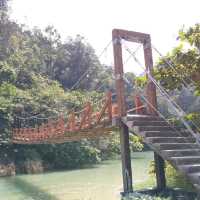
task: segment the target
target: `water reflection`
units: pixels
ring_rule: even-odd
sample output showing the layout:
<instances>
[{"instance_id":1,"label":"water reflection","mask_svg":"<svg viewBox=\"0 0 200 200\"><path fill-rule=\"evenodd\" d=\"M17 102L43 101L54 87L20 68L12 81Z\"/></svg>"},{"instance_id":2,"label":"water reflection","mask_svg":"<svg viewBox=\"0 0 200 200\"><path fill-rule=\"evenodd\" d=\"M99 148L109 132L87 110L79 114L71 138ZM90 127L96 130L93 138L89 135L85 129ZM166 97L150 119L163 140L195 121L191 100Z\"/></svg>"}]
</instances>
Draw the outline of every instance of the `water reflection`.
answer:
<instances>
[{"instance_id":1,"label":"water reflection","mask_svg":"<svg viewBox=\"0 0 200 200\"><path fill-rule=\"evenodd\" d=\"M10 178L6 179L7 183L12 185L17 189L21 190L21 191L26 197L25 196L24 200L60 200L57 197L47 192L42 189L39 188L39 185L37 186L34 185L29 182L26 181L19 177L14 177L16 178Z\"/></svg>"},{"instance_id":2,"label":"water reflection","mask_svg":"<svg viewBox=\"0 0 200 200\"><path fill-rule=\"evenodd\" d=\"M121 164L121 160L113 160L111 161L107 161L102 164L95 167L77 170L64 171L47 173L35 175L22 175L10 178L0 178L0 199L5 200L105 200L120 200L120 192L122 189ZM134 183L138 184L148 178L148 167L150 162L153 158L153 154L150 152L145 152L141 153L137 153L133 154L132 166L133 170L133 177Z\"/></svg>"}]
</instances>

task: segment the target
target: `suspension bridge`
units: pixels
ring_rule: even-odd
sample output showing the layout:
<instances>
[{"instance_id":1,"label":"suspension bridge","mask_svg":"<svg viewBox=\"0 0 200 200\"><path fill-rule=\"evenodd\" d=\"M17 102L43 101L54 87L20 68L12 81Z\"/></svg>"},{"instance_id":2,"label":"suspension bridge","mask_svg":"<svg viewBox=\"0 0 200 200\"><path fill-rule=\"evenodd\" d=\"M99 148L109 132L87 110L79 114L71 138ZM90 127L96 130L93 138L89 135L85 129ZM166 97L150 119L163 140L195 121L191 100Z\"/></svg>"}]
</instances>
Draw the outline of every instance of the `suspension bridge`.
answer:
<instances>
[{"instance_id":1,"label":"suspension bridge","mask_svg":"<svg viewBox=\"0 0 200 200\"><path fill-rule=\"evenodd\" d=\"M18 144L34 144L61 143L73 141L77 141L82 139L89 138L109 137L110 133L118 127L120 132L122 167L124 193L128 193L133 192L132 183L132 171L129 144L129 135L131 132L142 137L144 141L154 152L156 177L158 190L162 190L166 188L166 182L164 164L164 160L169 161L177 170L181 172L191 181L198 191L200 190L200 147L198 134L192 129L184 119L184 112L180 107L170 96L160 84L153 78L153 64L151 39L149 34L135 32L118 29L114 29L112 39L114 58L114 74L116 86L116 94L112 94L111 92L107 92L96 108L93 102L87 102L81 111L70 111L66 118L63 113L55 120L50 119L45 123L40 124L35 127L17 127L13 128L12 133L11 142ZM124 75L122 45L138 65L142 67L146 73L147 81L144 95L144 88L137 86L137 92L132 99L134 103L135 107L127 109L127 105L125 91L125 85L128 81ZM160 112L158 108L156 89L169 104L172 109L177 113L178 117L185 127L183 130L175 126L168 121ZM129 47L124 45L123 41L138 43L143 46L144 58L145 67L141 64L136 56L135 52L131 51ZM91 71L86 71L75 84L72 89L76 88L81 81ZM113 95L117 95L117 101L113 102ZM170 62L168 66L174 68ZM154 49L160 54L160 52L155 48Z\"/></svg>"},{"instance_id":2,"label":"suspension bridge","mask_svg":"<svg viewBox=\"0 0 200 200\"><path fill-rule=\"evenodd\" d=\"M79 112L73 112L69 113L68 117L65 121L63 114L56 120L48 120L48 122L40 125L36 127L20 128L14 128L12 134L12 143L23 144L60 143L64 143L68 141L78 141L82 139L87 138L91 139L93 138L109 136L112 131L116 129L118 117L119 117L118 112L118 107L116 103L112 103L112 93L108 92L105 97L101 100L102 104L99 111L93 112L93 106L91 102L87 102L84 108ZM137 107L129 110L128 112L144 113L145 107L137 95L135 98L135 103Z\"/></svg>"}]
</instances>

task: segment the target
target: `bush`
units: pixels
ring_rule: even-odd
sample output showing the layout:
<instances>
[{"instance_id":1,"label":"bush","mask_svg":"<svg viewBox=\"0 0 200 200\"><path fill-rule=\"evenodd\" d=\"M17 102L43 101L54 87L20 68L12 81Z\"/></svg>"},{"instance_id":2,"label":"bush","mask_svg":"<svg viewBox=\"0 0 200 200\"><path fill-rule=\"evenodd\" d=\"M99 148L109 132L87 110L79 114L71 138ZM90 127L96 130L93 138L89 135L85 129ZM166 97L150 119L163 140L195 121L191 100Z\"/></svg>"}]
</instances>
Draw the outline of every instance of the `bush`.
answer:
<instances>
[{"instance_id":1,"label":"bush","mask_svg":"<svg viewBox=\"0 0 200 200\"><path fill-rule=\"evenodd\" d=\"M59 169L69 169L78 168L82 167L86 165L96 164L101 161L99 151L95 148L94 147L83 144L80 143L82 142L70 142L70 143L55 145L46 145L44 150L42 147L39 150L39 151L46 167L48 168Z\"/></svg>"},{"instance_id":2,"label":"bush","mask_svg":"<svg viewBox=\"0 0 200 200\"><path fill-rule=\"evenodd\" d=\"M136 151L143 151L141 150L145 147L144 146L142 142L142 138L138 136L134 135L130 135L130 147L133 152Z\"/></svg>"},{"instance_id":3,"label":"bush","mask_svg":"<svg viewBox=\"0 0 200 200\"><path fill-rule=\"evenodd\" d=\"M177 188L182 188L188 191L190 191L194 189L192 185L186 177L185 179L185 176L179 172L168 162L166 162L165 168L167 183L170 186L168 187ZM153 160L150 165L149 174L153 176L153 179L155 176L155 164Z\"/></svg>"},{"instance_id":4,"label":"bush","mask_svg":"<svg viewBox=\"0 0 200 200\"><path fill-rule=\"evenodd\" d=\"M122 200L173 200L169 197L167 198L161 197L158 196L157 198L156 196L154 197L148 195L144 195L136 193L134 194L132 194L126 197L123 197Z\"/></svg>"},{"instance_id":5,"label":"bush","mask_svg":"<svg viewBox=\"0 0 200 200\"><path fill-rule=\"evenodd\" d=\"M118 157L120 153L120 142L119 133L117 132L113 132L112 136L108 138L104 139L99 139L98 142L98 149L100 149L101 159L103 160L114 159Z\"/></svg>"},{"instance_id":6,"label":"bush","mask_svg":"<svg viewBox=\"0 0 200 200\"><path fill-rule=\"evenodd\" d=\"M187 190L188 191L192 190L194 189L192 185L186 177L175 169L171 164L167 163L166 166L166 174L167 180L170 186L170 187L183 188Z\"/></svg>"},{"instance_id":7,"label":"bush","mask_svg":"<svg viewBox=\"0 0 200 200\"><path fill-rule=\"evenodd\" d=\"M14 156L15 160L16 168L17 173L39 173L43 172L43 168L42 159L40 155L35 148L31 147L25 147L27 148L21 147L16 147L16 149L14 149Z\"/></svg>"}]
</instances>

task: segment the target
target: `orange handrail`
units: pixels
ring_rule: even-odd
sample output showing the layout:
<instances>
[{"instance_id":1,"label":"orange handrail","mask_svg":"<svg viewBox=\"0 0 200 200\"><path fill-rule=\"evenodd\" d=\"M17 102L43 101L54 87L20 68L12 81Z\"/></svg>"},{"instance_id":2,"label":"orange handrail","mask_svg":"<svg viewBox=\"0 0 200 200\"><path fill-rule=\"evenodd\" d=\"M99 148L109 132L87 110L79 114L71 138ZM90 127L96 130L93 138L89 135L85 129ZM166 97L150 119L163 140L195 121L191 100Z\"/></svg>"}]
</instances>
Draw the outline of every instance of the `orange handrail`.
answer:
<instances>
[{"instance_id":1,"label":"orange handrail","mask_svg":"<svg viewBox=\"0 0 200 200\"><path fill-rule=\"evenodd\" d=\"M87 132L93 125L98 128L106 128L104 122L111 122L113 118L119 117L119 111L118 104L112 102L112 92L107 92L103 103L97 109L94 113L91 101L86 103L83 110L79 112L72 112L70 113L67 121L65 122L64 116L62 115L56 120L48 120L48 122L37 126L39 127L29 128L23 128L13 129L13 139L24 141L30 143L59 139L68 137L73 138L73 136L73 134L68 135L65 133L72 133L77 132L74 137L77 137L77 134L83 132ZM140 95L136 95L134 99L136 108L131 110L136 110L136 113L142 113L144 107L139 96ZM95 136L95 131L94 134Z\"/></svg>"}]
</instances>

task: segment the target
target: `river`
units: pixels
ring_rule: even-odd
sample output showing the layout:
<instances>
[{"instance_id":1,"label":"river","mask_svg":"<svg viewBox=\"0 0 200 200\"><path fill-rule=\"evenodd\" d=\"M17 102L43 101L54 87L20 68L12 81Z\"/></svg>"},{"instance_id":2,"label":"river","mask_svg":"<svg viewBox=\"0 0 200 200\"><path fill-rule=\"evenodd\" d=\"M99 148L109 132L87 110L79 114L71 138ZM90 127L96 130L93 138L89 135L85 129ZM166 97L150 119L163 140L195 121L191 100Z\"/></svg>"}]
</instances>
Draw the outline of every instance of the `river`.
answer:
<instances>
[{"instance_id":1,"label":"river","mask_svg":"<svg viewBox=\"0 0 200 200\"><path fill-rule=\"evenodd\" d=\"M34 175L20 175L13 177L0 178L0 200L120 200L120 192L122 189L121 164L121 160L110 160L98 165L91 168L76 170L58 172L54 172ZM150 161L154 158L152 152L143 152L139 153L133 153L132 166L133 173L134 183L137 184L146 180L148 176L148 169Z\"/></svg>"}]
</instances>

